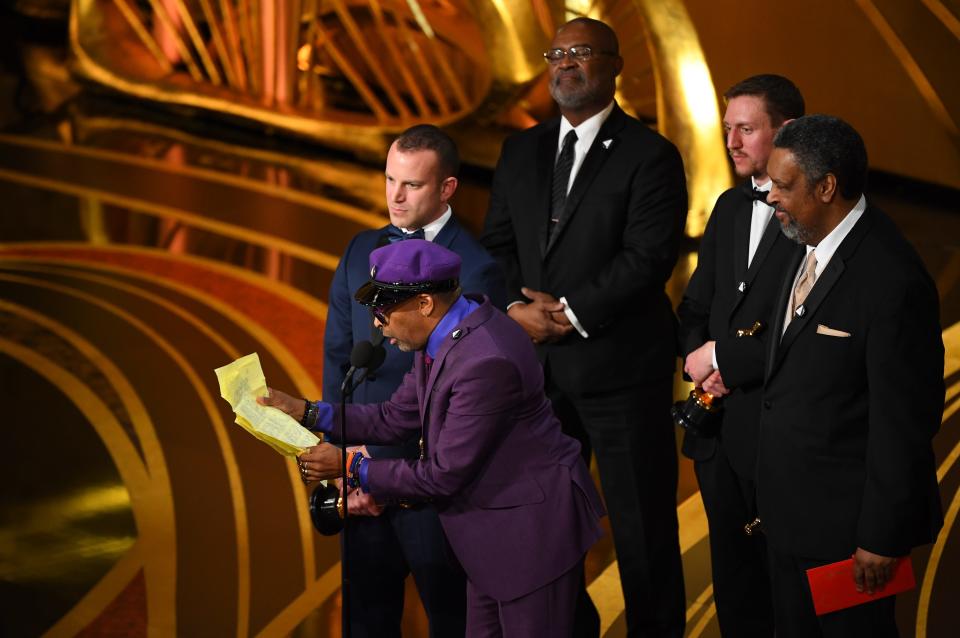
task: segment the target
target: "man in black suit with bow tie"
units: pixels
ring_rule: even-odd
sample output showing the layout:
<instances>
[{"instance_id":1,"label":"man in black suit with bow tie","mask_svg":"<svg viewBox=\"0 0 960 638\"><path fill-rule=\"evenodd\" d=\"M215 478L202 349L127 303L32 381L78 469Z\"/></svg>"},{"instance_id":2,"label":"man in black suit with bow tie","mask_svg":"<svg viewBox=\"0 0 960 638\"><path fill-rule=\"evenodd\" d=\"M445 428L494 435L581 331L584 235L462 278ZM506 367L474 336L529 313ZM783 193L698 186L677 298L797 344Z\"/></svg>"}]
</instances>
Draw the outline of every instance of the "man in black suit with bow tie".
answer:
<instances>
[{"instance_id":1,"label":"man in black suit with bow tie","mask_svg":"<svg viewBox=\"0 0 960 638\"><path fill-rule=\"evenodd\" d=\"M580 17L560 27L546 53L551 92L562 115L511 137L504 144L495 174L482 242L501 264L507 279L509 313L535 342L544 367L546 390L566 432L579 439L586 459L595 452L610 519L624 595L629 636L683 636L685 604L676 515L677 461L673 428L669 414L676 361L676 321L664 288L675 264L688 206L682 160L673 144L621 110L614 100L616 81L623 65L615 32L602 22ZM599 620L586 592L581 592L576 636L598 635Z\"/></svg>"},{"instance_id":2,"label":"man in black suit with bow tie","mask_svg":"<svg viewBox=\"0 0 960 638\"><path fill-rule=\"evenodd\" d=\"M723 193L717 201L700 244L698 263L678 310L684 369L697 386L716 396L724 396L719 434L703 438L686 431L682 452L693 461L709 524L712 574L718 619L723 636L746 637L773 637L773 621L764 537L760 531L746 535L744 527L756 518L754 482L765 342L769 339L773 308L788 261L799 248L784 236L766 200L771 184L766 169L776 132L787 121L804 115L804 100L792 81L777 75L757 75L737 83L724 93L726 144L738 177L747 178L742 184ZM736 337L737 331L751 328L757 320L764 326L755 336Z\"/></svg>"},{"instance_id":3,"label":"man in black suit with bow tie","mask_svg":"<svg viewBox=\"0 0 960 638\"><path fill-rule=\"evenodd\" d=\"M763 387L757 473L758 506L769 548L777 638L897 636L894 597L881 598L847 609L816 617L805 570L854 557L850 584L870 594L881 589L890 578L898 558L935 539L943 521L931 440L941 423L944 397L944 354L936 287L916 252L886 215L868 203L864 195L868 160L863 140L850 125L834 117L818 115L800 118L784 126L776 136L767 169L773 184L769 197L785 235L805 247L788 268L774 310Z\"/></svg>"}]
</instances>

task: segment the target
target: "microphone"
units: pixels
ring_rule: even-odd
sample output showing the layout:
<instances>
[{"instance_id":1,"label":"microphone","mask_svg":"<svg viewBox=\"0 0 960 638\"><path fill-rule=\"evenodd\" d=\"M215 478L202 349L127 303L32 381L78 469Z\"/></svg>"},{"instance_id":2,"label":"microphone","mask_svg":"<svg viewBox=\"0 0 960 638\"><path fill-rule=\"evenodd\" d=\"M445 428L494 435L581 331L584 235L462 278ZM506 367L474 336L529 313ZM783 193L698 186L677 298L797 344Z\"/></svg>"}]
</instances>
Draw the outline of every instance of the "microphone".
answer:
<instances>
[{"instance_id":1,"label":"microphone","mask_svg":"<svg viewBox=\"0 0 960 638\"><path fill-rule=\"evenodd\" d=\"M358 386L363 382L376 370L384 363L386 356L386 350L381 344L383 340L382 334L378 343L373 344L373 353L363 372L357 380L354 386ZM374 342L378 341L375 337Z\"/></svg>"},{"instance_id":2,"label":"microphone","mask_svg":"<svg viewBox=\"0 0 960 638\"><path fill-rule=\"evenodd\" d=\"M353 376L358 369L366 368L375 355L375 349L373 345L370 341L364 340L355 344L351 352L350 361L351 366L345 376L341 388L341 393L345 395Z\"/></svg>"}]
</instances>

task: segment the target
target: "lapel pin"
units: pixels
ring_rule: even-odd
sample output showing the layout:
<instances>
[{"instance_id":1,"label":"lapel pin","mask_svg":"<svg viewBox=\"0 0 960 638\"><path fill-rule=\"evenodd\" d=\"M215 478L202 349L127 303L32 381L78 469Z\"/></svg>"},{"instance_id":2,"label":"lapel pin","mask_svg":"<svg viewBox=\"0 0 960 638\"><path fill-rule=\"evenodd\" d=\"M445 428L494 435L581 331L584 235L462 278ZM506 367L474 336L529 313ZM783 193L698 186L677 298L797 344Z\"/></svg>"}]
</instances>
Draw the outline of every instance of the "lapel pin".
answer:
<instances>
[{"instance_id":1,"label":"lapel pin","mask_svg":"<svg viewBox=\"0 0 960 638\"><path fill-rule=\"evenodd\" d=\"M461 337L463 333L461 329L457 329L453 331L451 335L454 340L458 340Z\"/></svg>"},{"instance_id":2,"label":"lapel pin","mask_svg":"<svg viewBox=\"0 0 960 638\"><path fill-rule=\"evenodd\" d=\"M747 288L747 284L745 281L741 281L738 286L737 290L741 293L745 292Z\"/></svg>"},{"instance_id":3,"label":"lapel pin","mask_svg":"<svg viewBox=\"0 0 960 638\"><path fill-rule=\"evenodd\" d=\"M795 316L799 318L804 316L805 312L805 307L804 305L800 305L796 310L795 312Z\"/></svg>"},{"instance_id":4,"label":"lapel pin","mask_svg":"<svg viewBox=\"0 0 960 638\"><path fill-rule=\"evenodd\" d=\"M609 149L613 141L613 139L607 139L602 142L603 145L605 149Z\"/></svg>"}]
</instances>

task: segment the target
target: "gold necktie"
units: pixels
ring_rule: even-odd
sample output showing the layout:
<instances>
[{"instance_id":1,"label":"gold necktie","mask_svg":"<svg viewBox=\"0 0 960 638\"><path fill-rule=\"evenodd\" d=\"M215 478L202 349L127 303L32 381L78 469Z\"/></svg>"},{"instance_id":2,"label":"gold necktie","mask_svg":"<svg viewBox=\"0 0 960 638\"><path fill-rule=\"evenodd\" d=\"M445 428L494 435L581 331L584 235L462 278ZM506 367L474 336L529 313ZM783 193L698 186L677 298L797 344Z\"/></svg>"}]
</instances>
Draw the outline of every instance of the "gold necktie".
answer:
<instances>
[{"instance_id":1,"label":"gold necktie","mask_svg":"<svg viewBox=\"0 0 960 638\"><path fill-rule=\"evenodd\" d=\"M792 316L798 307L802 305L813 287L816 279L816 269L817 263L815 250L811 250L807 255L804 264L804 270L796 283L793 293L790 314Z\"/></svg>"}]
</instances>

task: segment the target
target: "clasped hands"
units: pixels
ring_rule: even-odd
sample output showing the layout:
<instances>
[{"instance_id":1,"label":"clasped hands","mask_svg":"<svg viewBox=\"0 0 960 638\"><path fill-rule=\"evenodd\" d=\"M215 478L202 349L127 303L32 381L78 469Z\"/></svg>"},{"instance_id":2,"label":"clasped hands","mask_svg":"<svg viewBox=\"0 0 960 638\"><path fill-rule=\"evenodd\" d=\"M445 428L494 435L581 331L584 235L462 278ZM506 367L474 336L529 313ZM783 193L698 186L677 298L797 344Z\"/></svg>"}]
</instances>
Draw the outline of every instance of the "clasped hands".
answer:
<instances>
[{"instance_id":1,"label":"clasped hands","mask_svg":"<svg viewBox=\"0 0 960 638\"><path fill-rule=\"evenodd\" d=\"M508 308L508 315L518 323L531 338L533 342L538 344L556 342L574 330L573 326L564 312L564 304L550 294L523 287L520 292L531 301L524 303L517 303Z\"/></svg>"},{"instance_id":2,"label":"clasped hands","mask_svg":"<svg viewBox=\"0 0 960 638\"><path fill-rule=\"evenodd\" d=\"M724 385L720 371L713 367L713 357L715 345L715 341L708 341L687 355L684 365L684 370L694 382L695 386L717 398L729 394L730 390Z\"/></svg>"},{"instance_id":3,"label":"clasped hands","mask_svg":"<svg viewBox=\"0 0 960 638\"><path fill-rule=\"evenodd\" d=\"M304 483L325 479L337 479L337 486L343 491L342 481L338 478L342 475L341 449L328 443L323 443L308 448L296 459ZM278 390L268 387L268 396L258 397L257 402L262 405L279 409L299 422L303 417L304 401ZM363 492L358 488L350 488L348 494L348 508L351 515L378 516L383 510L383 506L376 503L372 496ZM370 456L365 446L348 448L348 451L358 450L368 457Z\"/></svg>"}]
</instances>

